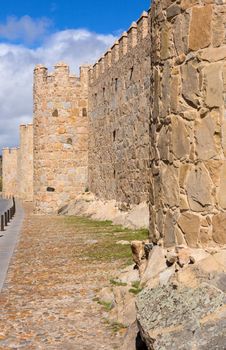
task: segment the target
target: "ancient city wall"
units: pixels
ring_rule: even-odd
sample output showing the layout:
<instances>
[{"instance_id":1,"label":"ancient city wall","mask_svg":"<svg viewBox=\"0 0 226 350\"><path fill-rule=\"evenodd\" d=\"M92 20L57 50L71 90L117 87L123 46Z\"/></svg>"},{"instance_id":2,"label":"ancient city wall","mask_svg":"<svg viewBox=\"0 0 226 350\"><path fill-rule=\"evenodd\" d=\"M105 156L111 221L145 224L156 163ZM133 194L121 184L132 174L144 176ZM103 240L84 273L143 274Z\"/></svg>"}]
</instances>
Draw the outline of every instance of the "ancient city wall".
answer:
<instances>
[{"instance_id":1,"label":"ancient city wall","mask_svg":"<svg viewBox=\"0 0 226 350\"><path fill-rule=\"evenodd\" d=\"M32 123L27 125L20 125L20 145L18 151L18 160L17 179L18 197L23 200L28 201L33 201L33 127Z\"/></svg>"},{"instance_id":2,"label":"ancient city wall","mask_svg":"<svg viewBox=\"0 0 226 350\"><path fill-rule=\"evenodd\" d=\"M150 139L151 149L151 167L152 171L150 205L151 221L150 234L153 242L163 238L166 246L186 243L190 246L196 247L200 245L217 244L226 244L225 228L226 220L226 164L225 160L226 150L225 98L226 86L226 5L224 1L196 1L186 0L178 1L158 0L153 3L151 11L151 75L151 127Z\"/></svg>"},{"instance_id":3,"label":"ancient city wall","mask_svg":"<svg viewBox=\"0 0 226 350\"><path fill-rule=\"evenodd\" d=\"M149 200L149 155L150 85L150 41L148 21L148 14L144 12L138 22L134 22L131 27L94 66L89 75L89 118L90 122L89 153L89 190L99 197L108 200L114 199L118 202L130 204L137 204Z\"/></svg>"},{"instance_id":4,"label":"ancient city wall","mask_svg":"<svg viewBox=\"0 0 226 350\"><path fill-rule=\"evenodd\" d=\"M13 148L9 149L10 148L4 148L2 151L2 171L3 191L3 196L7 197L16 196L18 191L17 186L17 174L18 154L18 150L17 148Z\"/></svg>"},{"instance_id":5,"label":"ancient city wall","mask_svg":"<svg viewBox=\"0 0 226 350\"><path fill-rule=\"evenodd\" d=\"M51 75L44 66L37 66L34 74L34 199L37 212L46 213L55 213L62 207L72 201L87 188L101 199L112 200L129 205L149 201L150 209L150 238L154 243L163 240L165 245L186 244L193 247L226 243L225 227L226 223L226 127L225 122L226 70L226 3L222 0L154 0L149 13L143 13L141 17L113 46L92 68L82 67L80 78L70 75L68 65L57 64ZM3 152L3 170L12 163L14 170L16 162L8 149ZM10 193L15 192L12 176L5 171L5 188Z\"/></svg>"},{"instance_id":6,"label":"ancient city wall","mask_svg":"<svg viewBox=\"0 0 226 350\"><path fill-rule=\"evenodd\" d=\"M85 191L87 186L88 168L88 122L87 111L88 77L88 67L82 67L80 73L80 78L70 75L69 68L66 64L61 63L56 65L53 73L49 74L47 69L43 66L36 66L34 73L34 199L36 211L43 213L55 213L62 207L75 199L78 194Z\"/></svg>"}]
</instances>

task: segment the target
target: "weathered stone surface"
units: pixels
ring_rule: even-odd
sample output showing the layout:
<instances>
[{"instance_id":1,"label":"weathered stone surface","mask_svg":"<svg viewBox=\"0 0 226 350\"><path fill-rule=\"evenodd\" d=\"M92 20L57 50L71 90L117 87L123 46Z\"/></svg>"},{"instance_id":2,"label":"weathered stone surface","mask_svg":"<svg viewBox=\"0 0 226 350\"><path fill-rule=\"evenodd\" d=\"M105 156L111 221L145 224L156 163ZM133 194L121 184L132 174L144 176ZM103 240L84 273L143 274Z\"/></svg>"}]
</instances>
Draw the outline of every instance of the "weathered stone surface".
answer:
<instances>
[{"instance_id":1,"label":"weathered stone surface","mask_svg":"<svg viewBox=\"0 0 226 350\"><path fill-rule=\"evenodd\" d=\"M212 45L215 47L221 47L219 46L223 45L225 36L225 21L223 17L222 19L222 13L220 7L218 11L218 9L216 9L216 13L214 14L214 18L212 32L213 32L212 37Z\"/></svg>"},{"instance_id":2,"label":"weathered stone surface","mask_svg":"<svg viewBox=\"0 0 226 350\"><path fill-rule=\"evenodd\" d=\"M178 175L178 169L177 169L173 166L167 166L163 164L162 163L161 170L161 185L162 191L161 193L163 202L171 206L175 206L179 205L179 196Z\"/></svg>"},{"instance_id":3,"label":"weathered stone surface","mask_svg":"<svg viewBox=\"0 0 226 350\"><path fill-rule=\"evenodd\" d=\"M226 209L226 163L224 162L222 166L221 163L218 167L218 172L220 180L218 194L219 206L220 204L221 208Z\"/></svg>"},{"instance_id":4,"label":"weathered stone surface","mask_svg":"<svg viewBox=\"0 0 226 350\"><path fill-rule=\"evenodd\" d=\"M159 282L160 286L164 286L167 285L167 284L172 276L175 274L175 266L173 265L167 269L159 274Z\"/></svg>"},{"instance_id":5,"label":"weathered stone surface","mask_svg":"<svg viewBox=\"0 0 226 350\"><path fill-rule=\"evenodd\" d=\"M204 74L206 82L206 104L210 107L219 107L223 105L223 90L222 69L222 63L211 63L204 68Z\"/></svg>"},{"instance_id":6,"label":"weathered stone surface","mask_svg":"<svg viewBox=\"0 0 226 350\"><path fill-rule=\"evenodd\" d=\"M184 122L183 121L180 117L172 117L171 122L172 132L172 136L171 140L172 144L172 150L174 154L177 159L185 158L189 155L190 149L190 145L189 134Z\"/></svg>"},{"instance_id":7,"label":"weathered stone surface","mask_svg":"<svg viewBox=\"0 0 226 350\"><path fill-rule=\"evenodd\" d=\"M170 46L169 48L170 42L170 29L169 25L166 25L166 26L162 28L161 35L161 52L160 50L161 59L163 59L163 60L168 58L170 53Z\"/></svg>"},{"instance_id":8,"label":"weathered stone surface","mask_svg":"<svg viewBox=\"0 0 226 350\"><path fill-rule=\"evenodd\" d=\"M197 69L194 63L190 62L187 63L187 64L182 67L182 92L183 96L186 100L194 105L197 105L198 101L199 87L199 77Z\"/></svg>"},{"instance_id":9,"label":"weathered stone surface","mask_svg":"<svg viewBox=\"0 0 226 350\"><path fill-rule=\"evenodd\" d=\"M164 246L167 247L171 247L175 245L176 243L175 227L177 216L178 215L171 211L167 211L165 219L164 228Z\"/></svg>"},{"instance_id":10,"label":"weathered stone surface","mask_svg":"<svg viewBox=\"0 0 226 350\"><path fill-rule=\"evenodd\" d=\"M197 247L199 233L200 227L200 217L194 214L185 212L186 213L182 213L178 220L178 224L185 236L185 239L188 245L192 247Z\"/></svg>"},{"instance_id":11,"label":"weathered stone surface","mask_svg":"<svg viewBox=\"0 0 226 350\"><path fill-rule=\"evenodd\" d=\"M221 250L215 254L214 253L214 258L220 265L224 267L224 271L226 272L226 249L223 249Z\"/></svg>"},{"instance_id":12,"label":"weathered stone surface","mask_svg":"<svg viewBox=\"0 0 226 350\"><path fill-rule=\"evenodd\" d=\"M196 139L196 146L198 159L205 160L211 159L212 158L217 157L218 153L219 153L215 142L215 134L217 130L217 127L215 119L210 115L207 116L196 123L196 133L195 131Z\"/></svg>"},{"instance_id":13,"label":"weathered stone surface","mask_svg":"<svg viewBox=\"0 0 226 350\"><path fill-rule=\"evenodd\" d=\"M137 302L138 316L137 314L138 325L143 337L149 349L156 350L164 349L171 350L173 345L176 349L187 349L210 350L216 348L217 344L220 344L219 349L222 349L226 341L226 298L224 293L220 290L206 284L203 284L196 288L191 288L187 287L176 289L172 286L162 287L154 289L146 289L139 294Z\"/></svg>"},{"instance_id":14,"label":"weathered stone surface","mask_svg":"<svg viewBox=\"0 0 226 350\"><path fill-rule=\"evenodd\" d=\"M114 307L111 312L110 317L113 320L124 325L128 326L135 322L136 318L135 296L131 293L129 291L130 287L116 286L118 287L113 288L114 297L115 303Z\"/></svg>"},{"instance_id":15,"label":"weathered stone surface","mask_svg":"<svg viewBox=\"0 0 226 350\"><path fill-rule=\"evenodd\" d=\"M182 0L181 5L182 9L185 10L197 4L199 4L199 0Z\"/></svg>"},{"instance_id":16,"label":"weathered stone surface","mask_svg":"<svg viewBox=\"0 0 226 350\"><path fill-rule=\"evenodd\" d=\"M163 271L167 268L165 259L164 252L163 248L159 246L154 246L153 250L150 253L148 258L148 262L145 270L143 275L142 276L141 280L141 284L145 284L146 282L155 278L159 273Z\"/></svg>"},{"instance_id":17,"label":"weathered stone surface","mask_svg":"<svg viewBox=\"0 0 226 350\"><path fill-rule=\"evenodd\" d=\"M111 303L113 306L114 302L114 295L111 289L112 288L106 287L102 289L101 290L98 295L99 300L106 303Z\"/></svg>"},{"instance_id":18,"label":"weathered stone surface","mask_svg":"<svg viewBox=\"0 0 226 350\"><path fill-rule=\"evenodd\" d=\"M212 205L213 201L212 194L212 189L213 185L210 177L205 167L201 164L196 167L193 168L190 172L187 179L187 186L186 186L188 197L188 201L190 206L192 210L197 211L204 211L207 207Z\"/></svg>"},{"instance_id":19,"label":"weathered stone surface","mask_svg":"<svg viewBox=\"0 0 226 350\"><path fill-rule=\"evenodd\" d=\"M226 57L226 46L222 46L218 48L208 48L201 51L200 51L199 55L200 59L210 62L216 62L222 60L224 60Z\"/></svg>"},{"instance_id":20,"label":"weathered stone surface","mask_svg":"<svg viewBox=\"0 0 226 350\"><path fill-rule=\"evenodd\" d=\"M128 329L123 342L122 349L123 350L129 350L127 349L133 350L137 350L136 341L137 335L139 331L137 324L137 322L134 322Z\"/></svg>"},{"instance_id":21,"label":"weathered stone surface","mask_svg":"<svg viewBox=\"0 0 226 350\"><path fill-rule=\"evenodd\" d=\"M213 221L212 219L213 227L213 239L216 243L221 244L226 244L226 213L224 212L218 214L213 216Z\"/></svg>"},{"instance_id":22,"label":"weathered stone surface","mask_svg":"<svg viewBox=\"0 0 226 350\"><path fill-rule=\"evenodd\" d=\"M211 35L212 13L212 5L206 5L208 6L198 7L193 7L190 27L189 38L189 48L194 51L203 48L208 47L211 42ZM185 3L184 6L186 7Z\"/></svg>"},{"instance_id":23,"label":"weathered stone surface","mask_svg":"<svg viewBox=\"0 0 226 350\"><path fill-rule=\"evenodd\" d=\"M222 143L224 155L226 156L226 122L224 119L222 126ZM226 75L225 77L225 83L226 81ZM226 91L226 86L225 89Z\"/></svg>"},{"instance_id":24,"label":"weathered stone surface","mask_svg":"<svg viewBox=\"0 0 226 350\"><path fill-rule=\"evenodd\" d=\"M132 252L133 260L137 265L138 266L140 266L142 264L142 260L145 258L144 243L145 242L139 241L132 241L131 244L131 248Z\"/></svg>"},{"instance_id":25,"label":"weathered stone surface","mask_svg":"<svg viewBox=\"0 0 226 350\"><path fill-rule=\"evenodd\" d=\"M170 136L170 132L168 128L169 127L163 126L159 134L158 143L158 147L160 158L163 160L168 160L169 158L169 152Z\"/></svg>"},{"instance_id":26,"label":"weathered stone surface","mask_svg":"<svg viewBox=\"0 0 226 350\"><path fill-rule=\"evenodd\" d=\"M134 265L130 265L122 271L121 271L119 275L117 275L117 280L118 280L123 283L131 283L139 280L139 270L136 268L134 268Z\"/></svg>"}]
</instances>

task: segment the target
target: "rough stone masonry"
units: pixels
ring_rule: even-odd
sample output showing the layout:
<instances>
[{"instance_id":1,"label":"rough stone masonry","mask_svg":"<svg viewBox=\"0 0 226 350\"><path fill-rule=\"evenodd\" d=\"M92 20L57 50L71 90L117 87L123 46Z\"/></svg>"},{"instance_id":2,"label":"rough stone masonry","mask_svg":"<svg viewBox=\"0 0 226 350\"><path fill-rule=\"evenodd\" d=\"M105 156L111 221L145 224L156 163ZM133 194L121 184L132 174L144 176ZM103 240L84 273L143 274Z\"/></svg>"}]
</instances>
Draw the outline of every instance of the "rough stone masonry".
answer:
<instances>
[{"instance_id":1,"label":"rough stone masonry","mask_svg":"<svg viewBox=\"0 0 226 350\"><path fill-rule=\"evenodd\" d=\"M127 206L148 201L150 209L150 239L155 243L163 240L166 247L178 244L186 244L192 247L226 244L226 164L225 160L226 150L225 102L226 80L226 4L224 0L154 0L148 13L144 12L139 20L132 25L92 68L82 68L80 80L70 75L68 67L64 64L57 65L53 74L49 74L44 66L35 67L34 96L34 199L36 211L44 213L56 212L83 192L88 189L101 199L112 200ZM3 177L4 193L17 191L7 180L11 175L9 169ZM3 168L10 159L3 152Z\"/></svg>"}]
</instances>

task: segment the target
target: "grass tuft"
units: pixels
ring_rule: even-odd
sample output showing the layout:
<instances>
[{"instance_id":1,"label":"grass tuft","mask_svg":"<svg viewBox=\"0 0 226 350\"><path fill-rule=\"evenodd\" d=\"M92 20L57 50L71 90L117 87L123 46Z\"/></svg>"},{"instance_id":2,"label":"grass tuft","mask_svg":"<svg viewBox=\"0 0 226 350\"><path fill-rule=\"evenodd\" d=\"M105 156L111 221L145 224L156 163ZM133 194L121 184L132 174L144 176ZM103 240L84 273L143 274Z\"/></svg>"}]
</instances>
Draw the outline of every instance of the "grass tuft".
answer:
<instances>
[{"instance_id":1,"label":"grass tuft","mask_svg":"<svg viewBox=\"0 0 226 350\"><path fill-rule=\"evenodd\" d=\"M110 279L110 283L115 286L127 286L127 283L112 279Z\"/></svg>"},{"instance_id":2,"label":"grass tuft","mask_svg":"<svg viewBox=\"0 0 226 350\"><path fill-rule=\"evenodd\" d=\"M135 295L139 294L142 290L144 288L140 287L140 281L135 281L133 282L132 283L132 288L129 289L129 292Z\"/></svg>"},{"instance_id":3,"label":"grass tuft","mask_svg":"<svg viewBox=\"0 0 226 350\"><path fill-rule=\"evenodd\" d=\"M129 327L125 325L116 321L113 321L113 322L107 319L105 319L105 323L107 324L114 334L116 334L125 330Z\"/></svg>"},{"instance_id":4,"label":"grass tuft","mask_svg":"<svg viewBox=\"0 0 226 350\"><path fill-rule=\"evenodd\" d=\"M101 300L98 298L94 298L93 301L96 301L99 305L103 306L105 311L110 312L112 310L113 306L112 302L108 302Z\"/></svg>"}]
</instances>

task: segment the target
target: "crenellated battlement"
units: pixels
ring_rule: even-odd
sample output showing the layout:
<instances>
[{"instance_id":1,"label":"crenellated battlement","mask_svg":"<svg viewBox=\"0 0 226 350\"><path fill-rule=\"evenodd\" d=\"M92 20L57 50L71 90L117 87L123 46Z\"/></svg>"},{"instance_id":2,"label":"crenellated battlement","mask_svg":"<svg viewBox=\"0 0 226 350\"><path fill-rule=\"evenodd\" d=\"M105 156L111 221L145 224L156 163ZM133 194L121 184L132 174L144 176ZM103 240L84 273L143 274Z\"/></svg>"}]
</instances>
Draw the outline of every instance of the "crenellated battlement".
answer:
<instances>
[{"instance_id":1,"label":"crenellated battlement","mask_svg":"<svg viewBox=\"0 0 226 350\"><path fill-rule=\"evenodd\" d=\"M34 79L36 83L36 86L40 86L41 87L49 85L47 84L51 84L55 83L61 86L65 85L66 84L71 84L71 85L76 87L87 86L88 82L88 71L91 67L88 65L84 65L80 67L80 72L79 76L77 76L73 74L71 74L70 70L69 65L63 62L59 62L54 66L54 70L49 72L48 68L43 65L39 64L35 66L34 73Z\"/></svg>"},{"instance_id":2,"label":"crenellated battlement","mask_svg":"<svg viewBox=\"0 0 226 350\"><path fill-rule=\"evenodd\" d=\"M150 10L147 12L144 11L139 19L135 22L133 22L127 32L123 32L123 33L119 39L117 39L110 49L89 69L89 81L91 85L96 80L110 68L112 68L127 55L133 52L134 49L142 45L143 40L147 38L149 31L149 20Z\"/></svg>"},{"instance_id":3,"label":"crenellated battlement","mask_svg":"<svg viewBox=\"0 0 226 350\"><path fill-rule=\"evenodd\" d=\"M19 148L18 147L14 147L10 148L8 147L6 147L2 149L2 151L4 154L8 154L8 155L12 154L16 154Z\"/></svg>"}]
</instances>

